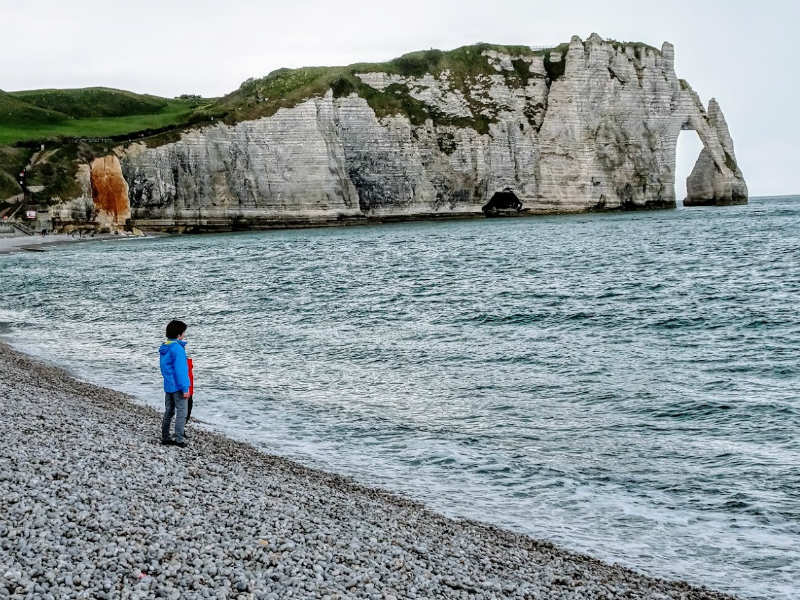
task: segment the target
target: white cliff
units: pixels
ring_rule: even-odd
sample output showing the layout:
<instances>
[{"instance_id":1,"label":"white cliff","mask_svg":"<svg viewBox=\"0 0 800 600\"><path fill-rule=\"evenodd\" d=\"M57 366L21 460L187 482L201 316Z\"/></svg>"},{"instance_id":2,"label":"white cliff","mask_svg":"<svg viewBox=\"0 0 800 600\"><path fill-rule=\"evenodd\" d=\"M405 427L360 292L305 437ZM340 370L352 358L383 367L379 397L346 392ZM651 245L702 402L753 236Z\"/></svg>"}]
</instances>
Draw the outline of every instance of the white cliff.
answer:
<instances>
[{"instance_id":1,"label":"white cliff","mask_svg":"<svg viewBox=\"0 0 800 600\"><path fill-rule=\"evenodd\" d=\"M706 113L695 92L674 73L674 48L666 42L660 51L643 45L626 45L605 41L595 34L584 42L576 37L562 51L509 53L488 49L479 56L487 68L466 77L448 71L410 75L375 71L353 72L362 88L337 97L330 89L262 118L227 125L221 123L183 132L177 140L152 148L138 142L116 150L128 190L131 217L138 226L153 228L222 228L331 223L369 218L402 218L478 214L497 192L509 190L529 213L571 212L591 210L674 207L675 150L680 129L695 129L705 147L689 180L689 203L721 204L746 201L747 189L733 151L733 144L723 114L714 100ZM363 89L399 96L417 112L377 115Z\"/></svg>"}]
</instances>

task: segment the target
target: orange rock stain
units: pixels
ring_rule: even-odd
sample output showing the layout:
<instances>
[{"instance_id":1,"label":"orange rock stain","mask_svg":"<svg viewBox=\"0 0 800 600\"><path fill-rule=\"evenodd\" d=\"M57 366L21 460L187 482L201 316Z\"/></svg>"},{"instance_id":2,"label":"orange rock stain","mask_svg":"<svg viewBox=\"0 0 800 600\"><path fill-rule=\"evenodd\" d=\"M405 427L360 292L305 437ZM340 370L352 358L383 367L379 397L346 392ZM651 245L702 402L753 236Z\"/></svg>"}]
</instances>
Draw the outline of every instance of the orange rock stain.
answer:
<instances>
[{"instance_id":1,"label":"orange rock stain","mask_svg":"<svg viewBox=\"0 0 800 600\"><path fill-rule=\"evenodd\" d=\"M94 204L98 212L107 214L115 224L123 224L130 216L130 207L128 193L128 186L122 174L120 162L116 156L112 155L98 158L92 161L90 175L92 193Z\"/></svg>"}]
</instances>

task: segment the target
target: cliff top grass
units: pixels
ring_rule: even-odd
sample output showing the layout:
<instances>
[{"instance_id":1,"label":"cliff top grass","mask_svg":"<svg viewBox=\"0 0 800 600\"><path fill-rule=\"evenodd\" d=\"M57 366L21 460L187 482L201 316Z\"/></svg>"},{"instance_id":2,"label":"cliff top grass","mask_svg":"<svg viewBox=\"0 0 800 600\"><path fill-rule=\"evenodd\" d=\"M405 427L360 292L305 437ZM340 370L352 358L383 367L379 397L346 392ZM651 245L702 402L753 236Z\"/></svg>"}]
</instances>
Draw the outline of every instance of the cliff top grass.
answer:
<instances>
[{"instance_id":1,"label":"cliff top grass","mask_svg":"<svg viewBox=\"0 0 800 600\"><path fill-rule=\"evenodd\" d=\"M47 202L50 197L73 195L78 192L74 178L79 150L88 156L106 151L115 142L110 138L131 137L147 132L184 127L201 118L206 107L215 102L194 96L170 99L107 88L82 88L61 90L48 89L13 92L0 92L0 199L21 194L22 188L18 182L19 172L25 168L39 143L44 142L55 153L49 153L47 159L37 162L27 173L27 185L42 185L45 189L29 197L35 201Z\"/></svg>"},{"instance_id":2,"label":"cliff top grass","mask_svg":"<svg viewBox=\"0 0 800 600\"><path fill-rule=\"evenodd\" d=\"M337 97L355 93L365 98L378 117L394 114L407 115L413 124L419 124L430 117L436 122L473 126L482 133L488 129L486 118L479 116L470 122L463 119L448 118L409 96L406 86L394 84L381 91L364 84L357 74L379 72L411 78L432 74L435 78L447 71L454 87L463 91L469 100L469 83L477 77L499 74L484 55L484 51L497 51L519 59L537 55L546 57L552 48L535 50L528 46L479 43L446 51L434 49L412 52L386 62L372 63L359 63L336 67L306 67L295 69L279 69L262 78L246 80L238 89L220 100L216 108L225 114L224 121L230 123L270 116L282 108L289 108L308 98L323 95L331 88ZM502 71L512 85L524 85L530 75L526 61L514 61L515 71ZM567 45L556 47L562 51Z\"/></svg>"},{"instance_id":3,"label":"cliff top grass","mask_svg":"<svg viewBox=\"0 0 800 600\"><path fill-rule=\"evenodd\" d=\"M215 107L228 124L269 116L281 108L289 108L308 98L323 95L331 88L336 96L345 96L354 92L365 98L378 117L394 114L404 114L416 125L429 117L440 123L448 120L433 109L411 98L403 86L393 85L381 92L363 83L357 74L379 72L411 78L432 74L435 78L447 70L454 88L461 90L469 102L470 98L469 83L480 76L503 75L511 86L524 85L531 75L525 57L542 56L549 77L556 80L564 73L569 43L563 43L556 46L536 49L523 45L502 45L479 43L445 51L433 49L408 53L386 62L360 63L336 67L305 67L294 69L279 69L261 78L249 78L235 91L221 99ZM497 72L484 54L488 50L511 56L514 71ZM645 48L660 53L657 48L640 42L622 42L606 40L614 46L632 46L638 54ZM480 133L487 130L484 117L476 117L473 125ZM560 52L561 61L550 62L550 52Z\"/></svg>"}]
</instances>

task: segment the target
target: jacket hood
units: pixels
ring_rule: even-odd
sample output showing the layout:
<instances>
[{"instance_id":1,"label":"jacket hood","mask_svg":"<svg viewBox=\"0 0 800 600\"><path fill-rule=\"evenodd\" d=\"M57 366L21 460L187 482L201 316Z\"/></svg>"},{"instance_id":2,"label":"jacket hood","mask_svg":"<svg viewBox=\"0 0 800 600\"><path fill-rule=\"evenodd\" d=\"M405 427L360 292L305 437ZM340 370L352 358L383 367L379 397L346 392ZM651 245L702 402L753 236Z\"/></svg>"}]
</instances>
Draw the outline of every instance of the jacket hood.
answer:
<instances>
[{"instance_id":1,"label":"jacket hood","mask_svg":"<svg viewBox=\"0 0 800 600\"><path fill-rule=\"evenodd\" d=\"M182 340L168 340L162 344L159 349L159 352L161 356L165 355L169 350L170 345L177 343L184 347L185 347L188 341Z\"/></svg>"}]
</instances>

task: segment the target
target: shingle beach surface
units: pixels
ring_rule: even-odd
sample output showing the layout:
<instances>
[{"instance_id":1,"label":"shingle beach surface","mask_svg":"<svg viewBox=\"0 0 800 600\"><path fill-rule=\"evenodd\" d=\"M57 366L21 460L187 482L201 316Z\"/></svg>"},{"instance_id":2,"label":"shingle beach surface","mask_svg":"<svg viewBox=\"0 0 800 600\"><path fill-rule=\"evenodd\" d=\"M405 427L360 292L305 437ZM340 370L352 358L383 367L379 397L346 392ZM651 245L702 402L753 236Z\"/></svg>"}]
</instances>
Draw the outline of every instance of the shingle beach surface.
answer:
<instances>
[{"instance_id":1,"label":"shingle beach surface","mask_svg":"<svg viewBox=\"0 0 800 600\"><path fill-rule=\"evenodd\" d=\"M443 517L414 502L258 451L246 444L194 428L188 449L159 445L160 414L125 395L76 380L62 370L33 360L0 343L0 598L398 598L676 599L695 600L731 597L678 582L666 582L558 549L551 544L482 524Z\"/></svg>"}]
</instances>

